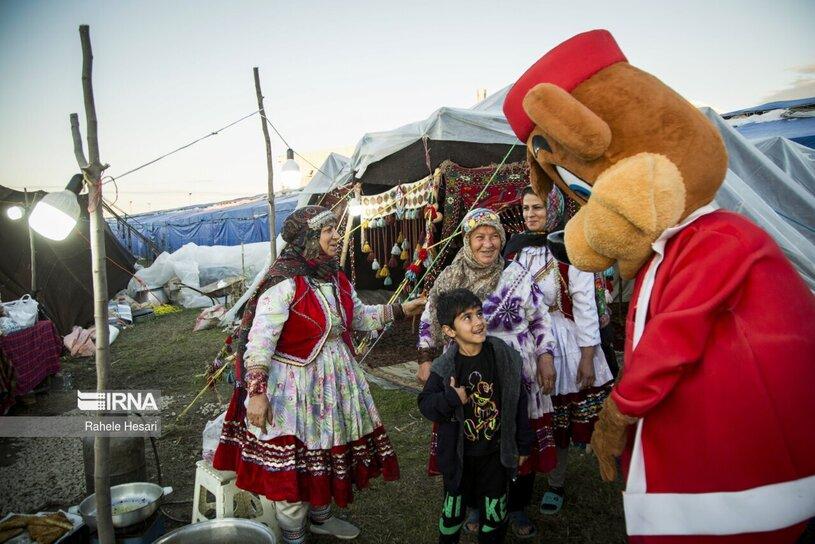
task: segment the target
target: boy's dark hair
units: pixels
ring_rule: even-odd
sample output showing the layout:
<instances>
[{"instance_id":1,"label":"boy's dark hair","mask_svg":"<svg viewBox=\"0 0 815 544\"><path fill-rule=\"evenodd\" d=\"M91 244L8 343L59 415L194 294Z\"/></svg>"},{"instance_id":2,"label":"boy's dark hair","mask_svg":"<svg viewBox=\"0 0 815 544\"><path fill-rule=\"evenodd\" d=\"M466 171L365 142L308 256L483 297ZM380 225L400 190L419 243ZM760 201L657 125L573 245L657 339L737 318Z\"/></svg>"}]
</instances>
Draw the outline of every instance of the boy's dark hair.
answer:
<instances>
[{"instance_id":1,"label":"boy's dark hair","mask_svg":"<svg viewBox=\"0 0 815 544\"><path fill-rule=\"evenodd\" d=\"M456 317L467 310L474 308L482 309L482 302L470 289L458 288L443 293L439 296L436 309L438 322L440 326L446 325L453 328L453 324Z\"/></svg>"}]
</instances>

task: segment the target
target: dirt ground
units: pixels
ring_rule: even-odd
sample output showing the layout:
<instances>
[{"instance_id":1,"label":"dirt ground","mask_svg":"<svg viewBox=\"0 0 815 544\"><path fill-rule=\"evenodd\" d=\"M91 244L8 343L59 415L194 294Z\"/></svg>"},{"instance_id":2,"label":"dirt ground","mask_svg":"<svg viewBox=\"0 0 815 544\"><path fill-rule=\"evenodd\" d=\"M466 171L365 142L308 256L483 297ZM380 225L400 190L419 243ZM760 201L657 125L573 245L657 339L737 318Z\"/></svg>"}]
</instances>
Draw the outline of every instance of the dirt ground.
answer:
<instances>
[{"instance_id":1,"label":"dirt ground","mask_svg":"<svg viewBox=\"0 0 815 544\"><path fill-rule=\"evenodd\" d=\"M223 380L214 392L207 392L185 418L177 421L177 416L203 387L203 370L217 353L226 334L218 330L191 332L197 311L191 310L158 317L125 330L111 348L111 389L160 389L162 394L162 436L157 441L163 484L175 488L163 511L174 518L169 528L189 522L196 463L201 457L201 433L207 421L216 417L226 407L232 388ZM375 481L370 489L358 493L350 509L340 512L362 528L358 543L434 543L442 495L440 479L426 476L430 424L418 412L415 395L402 389L385 389L372 384L372 391L399 458L402 476L398 482ZM62 437L58 439L0 439L0 512L27 512L76 504L85 496L81 440ZM619 484L601 484L594 458L575 448L569 462L567 485L568 503L561 515L541 516L533 506L527 511L540 528L540 536L528 542L564 543L624 542L624 531ZM10 415L60 415L75 409L75 389L95 389L95 371L93 359L65 359L59 376L51 382L50 392L38 395L34 406L15 405ZM375 367L415 359L414 336L411 322L403 322L384 335L365 362ZM156 465L146 442L147 480L157 482ZM537 501L545 489L545 478L539 477L536 486ZM310 539L315 543L336 542L326 536Z\"/></svg>"}]
</instances>

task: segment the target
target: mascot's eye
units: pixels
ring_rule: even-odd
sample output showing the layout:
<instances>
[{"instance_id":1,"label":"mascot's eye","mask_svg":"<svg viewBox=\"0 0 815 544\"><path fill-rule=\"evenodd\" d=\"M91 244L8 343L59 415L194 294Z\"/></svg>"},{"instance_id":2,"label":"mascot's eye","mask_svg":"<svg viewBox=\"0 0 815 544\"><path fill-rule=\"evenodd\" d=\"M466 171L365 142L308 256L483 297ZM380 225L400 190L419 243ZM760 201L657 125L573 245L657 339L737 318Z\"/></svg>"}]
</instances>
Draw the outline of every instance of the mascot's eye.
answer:
<instances>
[{"instance_id":1,"label":"mascot's eye","mask_svg":"<svg viewBox=\"0 0 815 544\"><path fill-rule=\"evenodd\" d=\"M588 199L591 195L592 190L590 185L566 169L556 165L556 169L563 180L570 189L581 197Z\"/></svg>"},{"instance_id":2,"label":"mascot's eye","mask_svg":"<svg viewBox=\"0 0 815 544\"><path fill-rule=\"evenodd\" d=\"M550 153L552 152L551 148L548 143L543 137L539 135L535 135L532 139L532 143L533 151L534 155L537 156L538 152L542 149Z\"/></svg>"}]
</instances>

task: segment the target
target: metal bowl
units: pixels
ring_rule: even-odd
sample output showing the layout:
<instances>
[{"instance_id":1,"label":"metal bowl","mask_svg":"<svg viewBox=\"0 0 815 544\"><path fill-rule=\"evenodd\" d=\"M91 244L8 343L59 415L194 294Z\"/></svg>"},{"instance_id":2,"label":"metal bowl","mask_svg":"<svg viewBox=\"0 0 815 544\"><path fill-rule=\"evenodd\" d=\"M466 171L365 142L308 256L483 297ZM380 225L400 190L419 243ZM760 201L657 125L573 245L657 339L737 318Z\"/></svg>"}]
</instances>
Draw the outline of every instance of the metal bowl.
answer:
<instances>
[{"instance_id":1,"label":"metal bowl","mask_svg":"<svg viewBox=\"0 0 815 544\"><path fill-rule=\"evenodd\" d=\"M152 483L140 482L133 482L110 487L113 525L114 528L125 528L148 519L159 507L162 497L173 492L171 487L162 487ZM92 529L97 527L96 516L96 508L95 493L82 500L77 510L87 525Z\"/></svg>"},{"instance_id":2,"label":"metal bowl","mask_svg":"<svg viewBox=\"0 0 815 544\"><path fill-rule=\"evenodd\" d=\"M224 518L185 526L174 530L154 541L153 544L276 544L276 537L270 529L261 523L245 519L231 518Z\"/></svg>"}]
</instances>

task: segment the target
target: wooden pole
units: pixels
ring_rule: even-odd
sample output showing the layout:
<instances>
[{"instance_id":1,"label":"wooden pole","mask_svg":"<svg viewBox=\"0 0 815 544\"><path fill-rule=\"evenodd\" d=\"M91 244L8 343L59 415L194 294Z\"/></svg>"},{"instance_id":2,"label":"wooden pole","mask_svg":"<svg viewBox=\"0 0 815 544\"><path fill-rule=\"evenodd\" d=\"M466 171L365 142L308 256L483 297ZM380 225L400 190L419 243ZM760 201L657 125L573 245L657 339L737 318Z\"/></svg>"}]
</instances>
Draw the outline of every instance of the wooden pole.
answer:
<instances>
[{"instance_id":1,"label":"wooden pole","mask_svg":"<svg viewBox=\"0 0 815 544\"><path fill-rule=\"evenodd\" d=\"M253 71L256 92L266 150L268 181L268 186L267 190L269 210L268 218L269 226L271 257L272 263L277 256L276 247L276 235L275 198L274 194L273 171L272 153L270 139L259 77L259 68L254 66Z\"/></svg>"},{"instance_id":2,"label":"wooden pole","mask_svg":"<svg viewBox=\"0 0 815 544\"><path fill-rule=\"evenodd\" d=\"M108 165L101 164L97 134L97 122L92 84L92 64L93 58L88 25L80 25L79 30L83 55L82 82L87 128L88 161L85 161L76 113L71 115L71 123L75 154L89 189L90 241L91 248L96 346L97 391L107 390L109 381L109 331L108 327L106 261L102 199L102 174ZM112 519L109 470L110 438L97 436L94 442L94 474L97 530L100 544L113 544L115 540Z\"/></svg>"},{"instance_id":3,"label":"wooden pole","mask_svg":"<svg viewBox=\"0 0 815 544\"><path fill-rule=\"evenodd\" d=\"M30 288L30 296L36 300L38 287L37 284L36 261L36 251L34 239L34 231L26 220L29 240L30 258L31 274L30 279L31 283ZM26 187L24 188L24 198L25 204L24 208L27 215L33 208L33 196L30 202Z\"/></svg>"}]
</instances>

